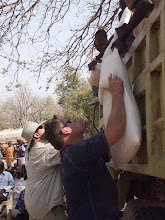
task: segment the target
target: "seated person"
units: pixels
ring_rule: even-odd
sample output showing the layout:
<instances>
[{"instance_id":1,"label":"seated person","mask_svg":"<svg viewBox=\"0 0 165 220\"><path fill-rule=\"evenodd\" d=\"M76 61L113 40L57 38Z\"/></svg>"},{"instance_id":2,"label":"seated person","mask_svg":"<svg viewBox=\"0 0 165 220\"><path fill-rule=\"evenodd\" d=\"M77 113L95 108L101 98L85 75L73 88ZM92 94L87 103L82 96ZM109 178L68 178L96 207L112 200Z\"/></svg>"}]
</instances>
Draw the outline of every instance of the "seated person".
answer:
<instances>
[{"instance_id":1,"label":"seated person","mask_svg":"<svg viewBox=\"0 0 165 220\"><path fill-rule=\"evenodd\" d=\"M18 168L17 163L14 163L14 166L10 168L12 169L8 171L12 174L13 178L15 174L19 167Z\"/></svg>"},{"instance_id":2,"label":"seated person","mask_svg":"<svg viewBox=\"0 0 165 220\"><path fill-rule=\"evenodd\" d=\"M25 207L24 198L25 192L25 188L20 194L18 200L16 204L15 209L13 209L9 210L10 219L11 218L17 219L20 220L18 219L23 220L27 220L29 219L29 215ZM7 214L6 209L2 212L1 216L7 216Z\"/></svg>"},{"instance_id":3,"label":"seated person","mask_svg":"<svg viewBox=\"0 0 165 220\"><path fill-rule=\"evenodd\" d=\"M13 177L10 172L6 171L4 171L4 162L2 161L0 161L0 204L4 201L6 201L9 197L9 192L13 189L15 185Z\"/></svg>"},{"instance_id":4,"label":"seated person","mask_svg":"<svg viewBox=\"0 0 165 220\"><path fill-rule=\"evenodd\" d=\"M96 32L95 37L94 45L97 50L98 51L100 52L98 56L88 65L90 71L91 70L95 70L97 63L102 63L102 58L106 49L110 43L114 36L113 34L109 40L107 38L107 33L102 29L101 29ZM124 57L135 38L133 35L132 31L127 37L126 40L126 47L124 51L122 51L121 57ZM99 103L98 94L98 87L92 85L92 89L94 98L91 102L88 103L88 105L95 105ZM124 11L127 6L124 0L120 0L120 8L121 10L118 16L120 23L120 20Z\"/></svg>"},{"instance_id":5,"label":"seated person","mask_svg":"<svg viewBox=\"0 0 165 220\"><path fill-rule=\"evenodd\" d=\"M107 37L107 33L102 29L98 30L95 34L95 38L94 45L97 51L101 52L102 50L108 42ZM93 99L92 101L87 104L89 105L95 105L99 103L98 94L98 87L97 87L93 85L92 84L92 89L94 98ZM90 71L91 70L95 70L96 66L97 63L101 63L102 61L101 59L97 60L96 59L94 60L88 65Z\"/></svg>"},{"instance_id":6,"label":"seated person","mask_svg":"<svg viewBox=\"0 0 165 220\"><path fill-rule=\"evenodd\" d=\"M28 176L27 175L25 164L22 164L21 168L17 169L17 170L13 176L15 177L13 178L20 179L22 176L25 180L27 178L24 178Z\"/></svg>"},{"instance_id":7,"label":"seated person","mask_svg":"<svg viewBox=\"0 0 165 220\"><path fill-rule=\"evenodd\" d=\"M116 40L112 45L112 49L116 47L118 49L119 53L119 54L123 54L126 49L127 51L127 47L126 43L127 37L134 29L150 12L153 8L154 7L153 4L151 0L124 0L129 9L133 12L134 12L128 24L125 24L125 23L120 27L116 29L117 35L118 33L118 37Z\"/></svg>"}]
</instances>

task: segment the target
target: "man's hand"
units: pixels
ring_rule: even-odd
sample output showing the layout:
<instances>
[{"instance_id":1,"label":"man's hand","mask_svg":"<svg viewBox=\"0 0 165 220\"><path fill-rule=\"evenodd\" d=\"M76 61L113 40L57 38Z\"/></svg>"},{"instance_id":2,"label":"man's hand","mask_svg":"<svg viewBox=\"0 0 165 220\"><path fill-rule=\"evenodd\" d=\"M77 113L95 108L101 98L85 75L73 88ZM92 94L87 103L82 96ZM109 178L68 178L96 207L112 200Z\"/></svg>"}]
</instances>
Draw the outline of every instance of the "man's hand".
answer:
<instances>
[{"instance_id":1,"label":"man's hand","mask_svg":"<svg viewBox=\"0 0 165 220\"><path fill-rule=\"evenodd\" d=\"M80 129L81 134L83 134L87 126L87 124L84 119L79 119L77 123L77 127Z\"/></svg>"},{"instance_id":2,"label":"man's hand","mask_svg":"<svg viewBox=\"0 0 165 220\"><path fill-rule=\"evenodd\" d=\"M112 74L110 74L108 78L109 82L109 88L107 90L113 95L122 95L124 92L123 81L119 78L121 77L117 77L115 74L112 79Z\"/></svg>"}]
</instances>

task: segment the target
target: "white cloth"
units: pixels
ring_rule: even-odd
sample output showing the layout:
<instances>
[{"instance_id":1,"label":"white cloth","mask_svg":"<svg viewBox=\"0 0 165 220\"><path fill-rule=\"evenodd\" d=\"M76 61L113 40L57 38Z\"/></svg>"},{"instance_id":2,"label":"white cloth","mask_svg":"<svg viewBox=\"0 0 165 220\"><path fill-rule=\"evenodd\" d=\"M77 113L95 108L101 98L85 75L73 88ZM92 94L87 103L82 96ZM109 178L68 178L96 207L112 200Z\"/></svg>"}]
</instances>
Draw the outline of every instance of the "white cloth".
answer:
<instances>
[{"instance_id":1,"label":"white cloth","mask_svg":"<svg viewBox=\"0 0 165 220\"><path fill-rule=\"evenodd\" d=\"M119 22L118 23L116 27L117 28L121 26L125 23L128 24L130 20L130 19L133 14L128 8L129 7L126 7L123 12Z\"/></svg>"},{"instance_id":2,"label":"white cloth","mask_svg":"<svg viewBox=\"0 0 165 220\"><path fill-rule=\"evenodd\" d=\"M54 206L59 205L64 205L63 198L63 194L64 196L62 182L61 167L60 156L60 152L55 149L51 144L44 140L43 140L36 143L30 150L27 154L26 164L27 174L28 178L26 182L25 193L25 205L28 212L34 219L40 219L44 217Z\"/></svg>"},{"instance_id":3,"label":"white cloth","mask_svg":"<svg viewBox=\"0 0 165 220\"><path fill-rule=\"evenodd\" d=\"M24 163L25 165L25 157L19 157L18 159L17 157L18 163L18 167L21 168Z\"/></svg>"}]
</instances>

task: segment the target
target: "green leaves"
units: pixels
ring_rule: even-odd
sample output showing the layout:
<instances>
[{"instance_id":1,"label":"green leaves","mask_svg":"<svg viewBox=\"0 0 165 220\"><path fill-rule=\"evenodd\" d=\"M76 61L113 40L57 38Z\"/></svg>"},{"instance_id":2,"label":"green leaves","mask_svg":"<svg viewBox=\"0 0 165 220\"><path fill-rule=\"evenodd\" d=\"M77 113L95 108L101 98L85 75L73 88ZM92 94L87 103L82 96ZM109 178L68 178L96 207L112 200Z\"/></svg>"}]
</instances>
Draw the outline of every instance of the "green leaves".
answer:
<instances>
[{"instance_id":1,"label":"green leaves","mask_svg":"<svg viewBox=\"0 0 165 220\"><path fill-rule=\"evenodd\" d=\"M60 88L59 93L60 98L58 103L62 106L63 110L63 114L62 116L71 120L72 121L76 121L81 118L85 119L88 123L88 126L84 135L85 139L86 138L92 135L96 132L93 126L93 109L88 106L88 102L93 98L90 84L82 79L80 77L76 75L77 76L67 76L68 81L65 81L57 86ZM96 117L98 117L98 113L97 112Z\"/></svg>"}]
</instances>

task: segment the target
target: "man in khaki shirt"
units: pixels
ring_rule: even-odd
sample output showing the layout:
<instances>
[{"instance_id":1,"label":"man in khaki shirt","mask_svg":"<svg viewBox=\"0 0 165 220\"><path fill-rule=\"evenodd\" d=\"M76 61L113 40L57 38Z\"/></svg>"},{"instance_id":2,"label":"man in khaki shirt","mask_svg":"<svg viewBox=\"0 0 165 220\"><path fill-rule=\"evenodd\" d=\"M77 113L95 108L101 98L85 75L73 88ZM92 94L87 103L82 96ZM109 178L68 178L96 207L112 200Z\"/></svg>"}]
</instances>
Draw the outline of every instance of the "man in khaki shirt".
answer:
<instances>
[{"instance_id":1,"label":"man in khaki shirt","mask_svg":"<svg viewBox=\"0 0 165 220\"><path fill-rule=\"evenodd\" d=\"M29 219L32 220L40 219L41 220L65 220L66 218L63 205L64 205L63 196L64 196L61 175L61 170L60 155L59 151L55 149L49 142L45 140L45 131L44 127L43 122L39 124L34 122L29 121L23 128L22 136L27 140L28 144L26 150L27 150L26 155L26 166L28 179L27 180L25 191L25 205L30 217Z\"/></svg>"}]
</instances>

